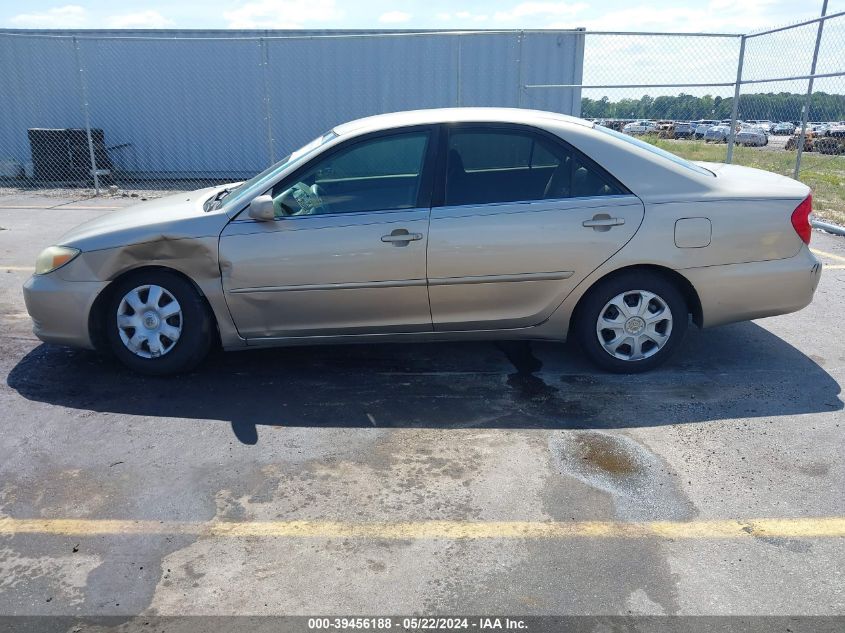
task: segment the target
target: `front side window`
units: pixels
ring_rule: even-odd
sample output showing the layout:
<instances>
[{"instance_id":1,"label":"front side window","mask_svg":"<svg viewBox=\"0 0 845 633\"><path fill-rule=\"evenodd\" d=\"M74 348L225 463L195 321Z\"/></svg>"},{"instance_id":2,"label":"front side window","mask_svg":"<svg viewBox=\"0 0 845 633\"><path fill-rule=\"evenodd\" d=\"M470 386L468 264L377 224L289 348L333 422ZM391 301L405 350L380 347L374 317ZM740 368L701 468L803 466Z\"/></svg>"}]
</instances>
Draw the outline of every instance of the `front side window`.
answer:
<instances>
[{"instance_id":1,"label":"front side window","mask_svg":"<svg viewBox=\"0 0 845 633\"><path fill-rule=\"evenodd\" d=\"M276 217L300 216L414 208L417 204L429 135L426 131L402 133L355 142L349 148L343 148L324 159L319 160L304 173L296 177L296 182L285 181L272 190Z\"/></svg>"},{"instance_id":2,"label":"front side window","mask_svg":"<svg viewBox=\"0 0 845 633\"><path fill-rule=\"evenodd\" d=\"M449 138L445 198L445 205L471 205L591 196L619 195L625 192L597 167L567 147L529 132L507 130L472 129L451 131Z\"/></svg>"},{"instance_id":3,"label":"front side window","mask_svg":"<svg viewBox=\"0 0 845 633\"><path fill-rule=\"evenodd\" d=\"M306 159L312 155L324 145L337 137L334 132L330 131L317 138L284 158L248 180L238 185L218 198L223 205L233 207L266 189L267 185L278 176L281 172Z\"/></svg>"}]
</instances>

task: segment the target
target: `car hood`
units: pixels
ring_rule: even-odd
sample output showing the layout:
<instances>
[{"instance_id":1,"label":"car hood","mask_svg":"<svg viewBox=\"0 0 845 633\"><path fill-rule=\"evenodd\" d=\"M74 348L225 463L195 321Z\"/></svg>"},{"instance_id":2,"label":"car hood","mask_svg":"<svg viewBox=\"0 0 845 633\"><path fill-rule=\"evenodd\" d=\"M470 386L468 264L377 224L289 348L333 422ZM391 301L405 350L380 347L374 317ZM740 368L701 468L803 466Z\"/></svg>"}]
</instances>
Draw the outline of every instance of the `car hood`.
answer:
<instances>
[{"instance_id":1,"label":"car hood","mask_svg":"<svg viewBox=\"0 0 845 633\"><path fill-rule=\"evenodd\" d=\"M91 251L165 239L180 239L201 237L218 234L229 219L221 210L204 212L203 202L225 185L190 192L185 192L146 202L93 219L72 229L61 237L56 244L77 248L83 251Z\"/></svg>"}]
</instances>

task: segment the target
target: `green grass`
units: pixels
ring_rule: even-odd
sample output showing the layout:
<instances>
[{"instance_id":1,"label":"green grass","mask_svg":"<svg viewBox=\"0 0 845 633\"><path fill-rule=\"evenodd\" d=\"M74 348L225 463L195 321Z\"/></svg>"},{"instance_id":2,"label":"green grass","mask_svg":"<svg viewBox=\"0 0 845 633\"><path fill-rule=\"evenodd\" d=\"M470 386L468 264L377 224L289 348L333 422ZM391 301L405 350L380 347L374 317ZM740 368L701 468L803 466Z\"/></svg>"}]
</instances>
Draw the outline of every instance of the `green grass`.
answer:
<instances>
[{"instance_id":1,"label":"green grass","mask_svg":"<svg viewBox=\"0 0 845 633\"><path fill-rule=\"evenodd\" d=\"M845 226L845 156L824 155L813 152L803 152L800 180L812 188L814 213L817 218ZM739 146L734 149L733 163L737 164L757 168L792 177L796 155L795 151L743 147ZM726 144L713 144L697 141L653 139L649 141L659 147L690 160L724 162L726 154Z\"/></svg>"}]
</instances>

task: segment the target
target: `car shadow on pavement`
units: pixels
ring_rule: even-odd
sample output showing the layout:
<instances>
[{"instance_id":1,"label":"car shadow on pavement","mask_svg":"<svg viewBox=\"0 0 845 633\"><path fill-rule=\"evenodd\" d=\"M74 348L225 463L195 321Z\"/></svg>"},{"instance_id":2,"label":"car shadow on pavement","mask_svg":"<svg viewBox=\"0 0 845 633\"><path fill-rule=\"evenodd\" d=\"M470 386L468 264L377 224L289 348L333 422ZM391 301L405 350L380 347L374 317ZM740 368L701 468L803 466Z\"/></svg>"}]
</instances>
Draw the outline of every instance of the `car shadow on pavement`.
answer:
<instances>
[{"instance_id":1,"label":"car shadow on pavement","mask_svg":"<svg viewBox=\"0 0 845 633\"><path fill-rule=\"evenodd\" d=\"M840 385L821 367L825 362L840 363L840 358L811 358L755 323L743 323L710 330L691 330L675 358L657 371L638 375L609 375L594 370L573 345L539 342L397 344L305 347L214 354L192 374L165 378L139 377L105 356L40 344L13 366L6 383L26 399L77 409L130 415L227 421L241 443L256 444L260 425L288 427L361 427L598 429L653 426L724 419L790 415L841 410Z\"/></svg>"}]
</instances>

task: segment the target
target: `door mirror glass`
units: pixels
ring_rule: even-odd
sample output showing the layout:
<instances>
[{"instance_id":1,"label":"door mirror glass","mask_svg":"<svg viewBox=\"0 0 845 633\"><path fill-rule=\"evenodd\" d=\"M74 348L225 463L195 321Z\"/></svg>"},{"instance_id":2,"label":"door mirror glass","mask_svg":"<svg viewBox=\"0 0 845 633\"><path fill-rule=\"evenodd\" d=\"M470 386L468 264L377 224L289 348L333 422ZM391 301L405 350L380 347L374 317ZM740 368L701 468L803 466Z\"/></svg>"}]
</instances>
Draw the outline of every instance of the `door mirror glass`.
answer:
<instances>
[{"instance_id":1,"label":"door mirror glass","mask_svg":"<svg viewBox=\"0 0 845 633\"><path fill-rule=\"evenodd\" d=\"M260 221L271 221L275 219L273 199L270 195L261 195L253 199L249 205L248 214L250 218Z\"/></svg>"}]
</instances>

